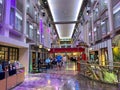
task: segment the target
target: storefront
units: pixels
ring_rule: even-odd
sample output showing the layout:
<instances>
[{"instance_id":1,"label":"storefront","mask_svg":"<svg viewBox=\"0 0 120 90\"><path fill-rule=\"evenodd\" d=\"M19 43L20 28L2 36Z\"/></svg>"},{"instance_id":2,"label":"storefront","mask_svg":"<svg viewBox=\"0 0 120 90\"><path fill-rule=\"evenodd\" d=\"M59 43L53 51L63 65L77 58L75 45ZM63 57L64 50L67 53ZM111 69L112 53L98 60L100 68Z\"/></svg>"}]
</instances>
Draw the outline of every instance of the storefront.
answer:
<instances>
[{"instance_id":1,"label":"storefront","mask_svg":"<svg viewBox=\"0 0 120 90\"><path fill-rule=\"evenodd\" d=\"M99 61L99 57L98 53L99 55L98 50L94 51L90 51L89 55L90 53L89 57L90 55L90 61L98 64L99 63L98 59Z\"/></svg>"},{"instance_id":2,"label":"storefront","mask_svg":"<svg viewBox=\"0 0 120 90\"><path fill-rule=\"evenodd\" d=\"M1 46L0 44L0 61L5 61L13 63L13 62L18 61L19 61L19 48L11 47L5 46Z\"/></svg>"},{"instance_id":3,"label":"storefront","mask_svg":"<svg viewBox=\"0 0 120 90\"><path fill-rule=\"evenodd\" d=\"M99 43L89 48L90 61L91 60L95 62L97 62L97 64L104 65L109 65L107 64L112 61L109 60L111 60L111 56L112 56L110 51L111 47L112 46L108 46L110 45L110 40L106 40L106 41Z\"/></svg>"},{"instance_id":4,"label":"storefront","mask_svg":"<svg viewBox=\"0 0 120 90\"><path fill-rule=\"evenodd\" d=\"M29 70L29 72L37 72L38 70L38 60L40 60L44 61L48 56L48 50L42 47L41 49L39 46L31 45L30 48L30 60L29 65L30 63L29 67L30 65Z\"/></svg>"},{"instance_id":5,"label":"storefront","mask_svg":"<svg viewBox=\"0 0 120 90\"><path fill-rule=\"evenodd\" d=\"M101 65L107 65L108 63L108 52L107 48L102 48L101 51L101 60L100 58Z\"/></svg>"},{"instance_id":6,"label":"storefront","mask_svg":"<svg viewBox=\"0 0 120 90\"><path fill-rule=\"evenodd\" d=\"M52 48L52 50L51 48L49 52L51 56L61 55L62 56L66 55L68 58L69 60L71 57L75 57L77 61L79 59L81 54L83 54L81 53L85 51L85 49L83 48Z\"/></svg>"},{"instance_id":7,"label":"storefront","mask_svg":"<svg viewBox=\"0 0 120 90\"><path fill-rule=\"evenodd\" d=\"M25 67L21 64L19 59L21 58L19 58L20 54L19 53L20 49L15 47L6 46L2 45L0 45L0 85L1 83L0 88L2 90L8 90L16 86L24 81L25 73Z\"/></svg>"}]
</instances>

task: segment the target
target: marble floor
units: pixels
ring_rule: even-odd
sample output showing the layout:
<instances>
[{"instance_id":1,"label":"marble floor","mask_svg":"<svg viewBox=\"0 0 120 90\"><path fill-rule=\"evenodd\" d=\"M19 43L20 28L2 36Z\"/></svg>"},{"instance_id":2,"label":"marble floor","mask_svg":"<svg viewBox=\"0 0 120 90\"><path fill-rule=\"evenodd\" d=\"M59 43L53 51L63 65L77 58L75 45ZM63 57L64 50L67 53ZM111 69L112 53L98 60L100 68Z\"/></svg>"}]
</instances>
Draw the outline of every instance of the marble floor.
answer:
<instances>
[{"instance_id":1,"label":"marble floor","mask_svg":"<svg viewBox=\"0 0 120 90\"><path fill-rule=\"evenodd\" d=\"M48 70L44 73L31 74L27 75L23 83L18 86L12 89L15 90L120 90L117 86L110 85L97 82L90 80L82 76L76 71L76 67L75 63L72 63L70 62L66 64L66 67L64 67L60 70L56 69L52 69Z\"/></svg>"}]
</instances>

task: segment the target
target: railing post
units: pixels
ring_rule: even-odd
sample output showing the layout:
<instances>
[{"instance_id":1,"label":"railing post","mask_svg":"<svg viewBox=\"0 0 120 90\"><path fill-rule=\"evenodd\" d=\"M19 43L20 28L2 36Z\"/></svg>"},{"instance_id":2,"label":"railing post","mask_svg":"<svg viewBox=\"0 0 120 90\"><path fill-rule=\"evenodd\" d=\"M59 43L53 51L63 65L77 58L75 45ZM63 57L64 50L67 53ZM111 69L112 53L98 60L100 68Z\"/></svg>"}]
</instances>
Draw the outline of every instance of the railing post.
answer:
<instances>
[{"instance_id":1,"label":"railing post","mask_svg":"<svg viewBox=\"0 0 120 90\"><path fill-rule=\"evenodd\" d=\"M118 89L120 90L120 82L119 84L120 80L120 66L118 69L117 80L118 78Z\"/></svg>"}]
</instances>

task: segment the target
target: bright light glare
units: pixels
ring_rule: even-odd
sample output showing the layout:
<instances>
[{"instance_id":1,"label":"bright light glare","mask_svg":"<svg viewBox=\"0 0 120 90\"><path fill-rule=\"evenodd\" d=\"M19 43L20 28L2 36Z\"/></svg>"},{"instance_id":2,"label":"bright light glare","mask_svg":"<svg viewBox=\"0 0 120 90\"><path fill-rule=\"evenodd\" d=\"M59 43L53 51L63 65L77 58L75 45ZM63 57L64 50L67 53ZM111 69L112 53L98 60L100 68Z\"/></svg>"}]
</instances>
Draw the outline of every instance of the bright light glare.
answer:
<instances>
[{"instance_id":1,"label":"bright light glare","mask_svg":"<svg viewBox=\"0 0 120 90\"><path fill-rule=\"evenodd\" d=\"M51 12L53 17L53 19L55 23L56 21L59 22L61 20L56 13L57 11L56 11L57 9L56 9L56 5L53 0L48 0L48 4L49 4L50 10ZM75 14L73 14L74 20L72 19L72 21L77 21L77 19L83 2L83 0L74 0L75 3L75 7L74 8L71 8L73 12L74 11ZM69 35L66 36L66 37L64 37L62 36L61 27L58 27L58 25L55 25L56 26L57 31L60 38L60 39L63 39L63 38L71 38L74 31L74 28L75 28L75 24L73 24L71 25L72 28L70 28L70 30L69 30ZM69 4L66 4L69 5ZM56 1L56 0L55 0ZM59 0L58 0L59 1ZM68 2L69 3L69 2Z\"/></svg>"},{"instance_id":2,"label":"bright light glare","mask_svg":"<svg viewBox=\"0 0 120 90\"><path fill-rule=\"evenodd\" d=\"M69 26L68 30L65 31L65 30L62 30L62 25L60 24L60 25L55 25L56 26L57 32L58 32L59 36L60 39L70 39L72 37L72 34L74 30L75 24L70 24L66 26ZM66 37L61 34L66 33L66 31L68 32L68 35ZM68 31L69 31L69 32Z\"/></svg>"}]
</instances>

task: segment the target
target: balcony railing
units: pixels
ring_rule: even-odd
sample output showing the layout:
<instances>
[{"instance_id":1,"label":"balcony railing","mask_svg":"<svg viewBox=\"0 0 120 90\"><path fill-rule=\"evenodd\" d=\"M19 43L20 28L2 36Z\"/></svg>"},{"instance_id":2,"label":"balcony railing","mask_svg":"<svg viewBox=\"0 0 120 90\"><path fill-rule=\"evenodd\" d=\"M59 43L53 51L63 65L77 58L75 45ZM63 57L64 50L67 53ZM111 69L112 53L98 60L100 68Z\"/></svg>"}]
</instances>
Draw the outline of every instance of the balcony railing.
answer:
<instances>
[{"instance_id":1,"label":"balcony railing","mask_svg":"<svg viewBox=\"0 0 120 90\"><path fill-rule=\"evenodd\" d=\"M36 21L35 14L35 10L32 4L29 4L29 7L27 7L27 12L30 17L35 21Z\"/></svg>"},{"instance_id":2,"label":"balcony railing","mask_svg":"<svg viewBox=\"0 0 120 90\"><path fill-rule=\"evenodd\" d=\"M99 6L100 12L105 11L103 10L107 9L107 0L100 0L100 5Z\"/></svg>"},{"instance_id":3,"label":"balcony railing","mask_svg":"<svg viewBox=\"0 0 120 90\"><path fill-rule=\"evenodd\" d=\"M37 30L35 29L34 28L29 22L27 22L26 29L27 30L26 33L29 39L31 39L31 40L39 42L39 39L38 41L39 37L37 34Z\"/></svg>"},{"instance_id":4,"label":"balcony railing","mask_svg":"<svg viewBox=\"0 0 120 90\"><path fill-rule=\"evenodd\" d=\"M17 8L11 7L10 12L10 24L14 30L15 29L17 31L22 32L22 14Z\"/></svg>"},{"instance_id":5,"label":"balcony railing","mask_svg":"<svg viewBox=\"0 0 120 90\"><path fill-rule=\"evenodd\" d=\"M93 13L93 17L94 15L93 20L96 21L99 17L99 9L97 7Z\"/></svg>"},{"instance_id":6,"label":"balcony railing","mask_svg":"<svg viewBox=\"0 0 120 90\"><path fill-rule=\"evenodd\" d=\"M90 62L88 63L78 62L78 65L80 65L80 73L85 76L91 79L106 83L115 84L119 84L120 82L120 63L119 62L117 63L113 63L113 65L110 65L109 63L106 65L100 65L96 63L92 63Z\"/></svg>"}]
</instances>

